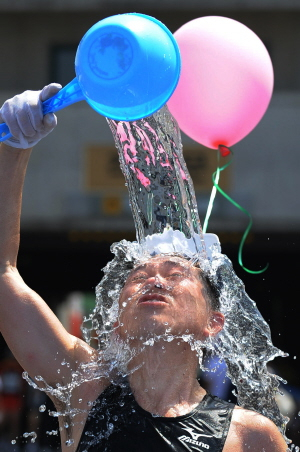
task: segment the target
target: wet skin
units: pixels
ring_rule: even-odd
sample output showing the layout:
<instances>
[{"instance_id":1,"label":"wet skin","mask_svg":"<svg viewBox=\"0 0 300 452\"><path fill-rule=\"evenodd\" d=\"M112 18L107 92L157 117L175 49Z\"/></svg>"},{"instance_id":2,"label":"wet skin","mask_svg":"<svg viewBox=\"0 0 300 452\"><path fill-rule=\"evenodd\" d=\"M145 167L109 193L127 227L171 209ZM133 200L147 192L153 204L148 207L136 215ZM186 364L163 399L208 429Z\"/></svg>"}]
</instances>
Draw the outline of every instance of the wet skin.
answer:
<instances>
[{"instance_id":1,"label":"wet skin","mask_svg":"<svg viewBox=\"0 0 300 452\"><path fill-rule=\"evenodd\" d=\"M137 266L130 274L122 291L119 302L120 310L117 332L124 340L128 334L132 337L146 337L151 334L160 335L166 333L178 336L185 334L192 334L196 339L205 341L211 334L212 325L218 331L223 327L224 316L211 310L200 275L200 270L181 257L163 257L159 256Z\"/></svg>"}]
</instances>

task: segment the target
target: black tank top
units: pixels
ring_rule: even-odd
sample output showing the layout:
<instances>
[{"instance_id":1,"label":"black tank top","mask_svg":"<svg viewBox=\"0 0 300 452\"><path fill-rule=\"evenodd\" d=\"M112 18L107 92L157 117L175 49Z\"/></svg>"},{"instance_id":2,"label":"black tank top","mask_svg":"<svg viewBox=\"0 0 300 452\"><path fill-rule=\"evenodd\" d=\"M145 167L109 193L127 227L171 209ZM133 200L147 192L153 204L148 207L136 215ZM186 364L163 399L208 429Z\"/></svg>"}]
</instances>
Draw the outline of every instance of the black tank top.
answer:
<instances>
[{"instance_id":1,"label":"black tank top","mask_svg":"<svg viewBox=\"0 0 300 452\"><path fill-rule=\"evenodd\" d=\"M230 424L234 405L207 393L197 407L190 413L176 417L161 417L155 416L141 408L135 400L127 383L117 386L112 384L99 396L90 412L76 452L189 452L199 451L222 452Z\"/></svg>"}]
</instances>

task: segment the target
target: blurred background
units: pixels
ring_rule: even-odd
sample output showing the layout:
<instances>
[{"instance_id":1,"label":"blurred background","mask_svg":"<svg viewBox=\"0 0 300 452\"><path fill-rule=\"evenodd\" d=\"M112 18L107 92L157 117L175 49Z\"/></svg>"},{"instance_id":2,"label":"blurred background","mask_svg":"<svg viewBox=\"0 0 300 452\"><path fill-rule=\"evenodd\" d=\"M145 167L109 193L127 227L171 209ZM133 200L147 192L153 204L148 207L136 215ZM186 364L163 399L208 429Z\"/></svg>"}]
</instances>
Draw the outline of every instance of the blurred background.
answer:
<instances>
[{"instance_id":1,"label":"blurred background","mask_svg":"<svg viewBox=\"0 0 300 452\"><path fill-rule=\"evenodd\" d=\"M289 358L280 358L271 363L272 369L288 382L283 388L282 407L291 418L286 435L299 445L300 379L300 359L298 338L300 311L299 295L300 207L299 147L300 135L300 0L55 0L0 0L0 47L1 51L0 102L26 89L38 90L50 82L59 82L64 85L74 78L74 58L80 39L92 25L103 18L117 13L138 12L151 15L162 21L173 32L188 21L201 16L214 15L230 17L250 27L264 42L272 59L275 75L275 90L269 109L254 131L234 147L234 162L221 176L221 185L234 199L252 214L254 223L244 249L244 264L255 271L269 263L268 271L259 275L251 275L242 270L237 261L238 248L248 218L218 194L207 231L219 234L223 252L229 256L237 273L244 282L248 293L256 302L265 319L270 325L274 344L289 354ZM73 334L79 335L82 316L92 311L94 300L94 290L102 275L101 270L111 258L110 245L122 239L135 240L135 233L127 193L112 136L106 121L83 101L57 113L58 123L56 130L40 143L34 150L26 178L22 218L21 248L18 263L20 273L27 283L41 295ZM0 343L0 451L59 450L56 422L46 413L52 408L41 392L33 391L22 378L20 369L1 338ZM211 176L216 166L216 151L205 148L183 135L184 155L195 186L200 217L203 223L212 184ZM23 433L33 431L39 435L33 444L21 437ZM39 412L40 405L47 405L44 413ZM10 443L18 437L16 445Z\"/></svg>"}]
</instances>

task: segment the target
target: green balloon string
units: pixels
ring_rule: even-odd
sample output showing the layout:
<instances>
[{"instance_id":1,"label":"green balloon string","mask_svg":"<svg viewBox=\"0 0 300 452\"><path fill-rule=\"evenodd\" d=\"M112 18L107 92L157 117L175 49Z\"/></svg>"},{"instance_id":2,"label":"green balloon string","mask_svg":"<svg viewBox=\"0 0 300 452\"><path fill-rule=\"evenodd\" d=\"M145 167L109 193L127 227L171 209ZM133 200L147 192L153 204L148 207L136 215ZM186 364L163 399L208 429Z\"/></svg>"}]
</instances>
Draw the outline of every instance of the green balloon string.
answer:
<instances>
[{"instance_id":1,"label":"green balloon string","mask_svg":"<svg viewBox=\"0 0 300 452\"><path fill-rule=\"evenodd\" d=\"M226 193L220 188L219 184L219 180L221 171L223 171L232 163L232 159L224 165L225 166L220 167L220 154L225 157L231 153L233 155L233 151L224 145L220 145L218 151L217 155L218 159L218 163L217 170L213 173L212 178L213 186L208 206L206 215L203 226L203 232L205 233L207 229L208 223L212 210L216 194L216 191L219 191L224 197L249 218L249 222L247 227L243 235L239 246L238 255L238 261L240 266L247 272L253 274L260 274L266 271L269 266L269 263L262 270L251 270L244 266L242 257L243 249L246 240L251 229L253 223L251 214L247 210L241 206L235 201Z\"/></svg>"}]
</instances>

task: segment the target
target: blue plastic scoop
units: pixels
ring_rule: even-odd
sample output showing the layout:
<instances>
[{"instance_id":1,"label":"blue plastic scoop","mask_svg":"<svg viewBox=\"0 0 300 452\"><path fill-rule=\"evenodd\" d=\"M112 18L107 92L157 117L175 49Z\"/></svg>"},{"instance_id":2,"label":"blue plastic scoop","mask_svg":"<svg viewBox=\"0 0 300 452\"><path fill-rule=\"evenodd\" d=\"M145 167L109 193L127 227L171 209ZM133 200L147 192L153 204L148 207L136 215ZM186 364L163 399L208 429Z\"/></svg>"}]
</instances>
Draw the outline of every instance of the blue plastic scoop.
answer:
<instances>
[{"instance_id":1,"label":"blue plastic scoop","mask_svg":"<svg viewBox=\"0 0 300 452\"><path fill-rule=\"evenodd\" d=\"M83 37L77 49L75 61L75 69L76 77L54 96L43 103L43 114L57 111L79 101L86 100L92 108L102 115L112 119L128 121L134 121L150 115L161 108L169 99L176 87L179 79L181 64L179 50L176 40L166 26L156 19L146 15L134 13L111 16L100 21L90 28ZM3 123L0 127L1 142L11 137L8 126Z\"/></svg>"}]
</instances>

